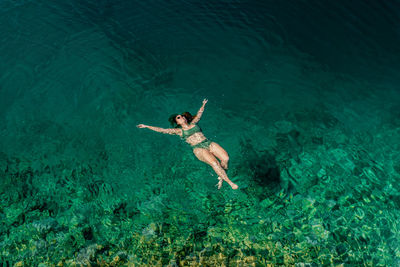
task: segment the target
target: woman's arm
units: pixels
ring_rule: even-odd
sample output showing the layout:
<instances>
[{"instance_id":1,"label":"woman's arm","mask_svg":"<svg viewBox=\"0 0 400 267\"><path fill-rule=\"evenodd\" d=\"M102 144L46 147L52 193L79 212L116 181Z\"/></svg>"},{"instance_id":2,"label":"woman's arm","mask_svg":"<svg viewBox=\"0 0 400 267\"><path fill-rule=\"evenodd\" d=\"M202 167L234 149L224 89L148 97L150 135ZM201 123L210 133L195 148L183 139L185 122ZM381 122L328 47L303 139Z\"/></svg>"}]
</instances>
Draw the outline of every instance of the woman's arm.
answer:
<instances>
[{"instance_id":1,"label":"woman's arm","mask_svg":"<svg viewBox=\"0 0 400 267\"><path fill-rule=\"evenodd\" d=\"M168 129L166 129L158 127L150 126L142 124L137 125L138 128L147 128L154 131L166 134L172 134L181 135L181 129L172 128Z\"/></svg>"},{"instance_id":2,"label":"woman's arm","mask_svg":"<svg viewBox=\"0 0 400 267\"><path fill-rule=\"evenodd\" d=\"M191 124L194 124L198 123L198 122L200 119L204 111L205 104L209 101L206 98L205 100L204 98L203 103L201 107L197 113L197 114L192 121Z\"/></svg>"}]
</instances>

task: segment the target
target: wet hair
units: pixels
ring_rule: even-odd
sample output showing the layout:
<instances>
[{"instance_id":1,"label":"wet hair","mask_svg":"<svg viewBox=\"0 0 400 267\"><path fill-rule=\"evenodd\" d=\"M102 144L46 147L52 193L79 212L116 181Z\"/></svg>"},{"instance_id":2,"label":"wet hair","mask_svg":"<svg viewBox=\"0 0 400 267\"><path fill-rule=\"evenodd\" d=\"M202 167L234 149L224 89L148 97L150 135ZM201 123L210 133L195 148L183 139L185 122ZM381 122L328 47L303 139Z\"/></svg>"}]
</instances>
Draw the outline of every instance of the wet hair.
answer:
<instances>
[{"instance_id":1,"label":"wet hair","mask_svg":"<svg viewBox=\"0 0 400 267\"><path fill-rule=\"evenodd\" d=\"M195 116L192 116L191 113L186 111L187 112L182 113L181 115L185 117L188 123L191 123L193 120Z\"/></svg>"},{"instance_id":2,"label":"wet hair","mask_svg":"<svg viewBox=\"0 0 400 267\"><path fill-rule=\"evenodd\" d=\"M176 120L176 116L180 115L185 117L188 123L191 123L195 117L196 116L192 116L191 113L186 111L187 112L185 112L181 114L172 114L168 119L171 124L172 127L176 128L180 128L181 126L177 124Z\"/></svg>"},{"instance_id":3,"label":"wet hair","mask_svg":"<svg viewBox=\"0 0 400 267\"><path fill-rule=\"evenodd\" d=\"M176 121L176 116L180 114L172 114L169 118L168 120L170 123L172 127L176 128L180 127L179 126Z\"/></svg>"}]
</instances>

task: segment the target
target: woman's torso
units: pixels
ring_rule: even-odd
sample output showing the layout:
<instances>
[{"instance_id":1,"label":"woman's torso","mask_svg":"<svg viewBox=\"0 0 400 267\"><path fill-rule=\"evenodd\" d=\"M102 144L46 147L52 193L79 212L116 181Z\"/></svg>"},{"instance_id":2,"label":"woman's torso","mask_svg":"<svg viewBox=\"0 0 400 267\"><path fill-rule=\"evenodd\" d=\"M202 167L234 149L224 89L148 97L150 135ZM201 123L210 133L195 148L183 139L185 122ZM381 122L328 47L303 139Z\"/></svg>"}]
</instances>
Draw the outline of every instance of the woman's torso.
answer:
<instances>
[{"instance_id":1,"label":"woman's torso","mask_svg":"<svg viewBox=\"0 0 400 267\"><path fill-rule=\"evenodd\" d=\"M206 138L202 132L200 127L196 124L195 125L187 129L182 129L182 133L181 136L186 142L192 146L193 146L205 140Z\"/></svg>"}]
</instances>

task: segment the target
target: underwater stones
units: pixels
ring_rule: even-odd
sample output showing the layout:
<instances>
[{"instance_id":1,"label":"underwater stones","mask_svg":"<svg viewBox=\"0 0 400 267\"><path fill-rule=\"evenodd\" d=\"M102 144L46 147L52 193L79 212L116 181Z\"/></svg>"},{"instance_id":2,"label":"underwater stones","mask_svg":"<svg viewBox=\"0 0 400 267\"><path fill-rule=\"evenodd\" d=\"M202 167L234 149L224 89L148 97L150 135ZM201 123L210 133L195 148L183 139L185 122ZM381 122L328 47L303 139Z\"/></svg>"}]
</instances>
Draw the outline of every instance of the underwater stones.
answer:
<instances>
[{"instance_id":1,"label":"underwater stones","mask_svg":"<svg viewBox=\"0 0 400 267\"><path fill-rule=\"evenodd\" d=\"M326 199L325 204L327 208L327 210L332 210L336 205L337 204L335 200L327 200Z\"/></svg>"},{"instance_id":2,"label":"underwater stones","mask_svg":"<svg viewBox=\"0 0 400 267\"><path fill-rule=\"evenodd\" d=\"M341 209L343 209L343 210L348 207L354 205L354 203L357 203L358 201L354 196L352 193L348 193L350 194L340 196L338 200L338 203Z\"/></svg>"},{"instance_id":3,"label":"underwater stones","mask_svg":"<svg viewBox=\"0 0 400 267\"><path fill-rule=\"evenodd\" d=\"M394 160L393 161L393 169L399 176L400 174L400 156L398 157Z\"/></svg>"},{"instance_id":4,"label":"underwater stones","mask_svg":"<svg viewBox=\"0 0 400 267\"><path fill-rule=\"evenodd\" d=\"M350 155L344 150L339 148L335 148L328 151L328 155L333 162L334 162L343 168L344 170L349 171L353 171L355 167L355 165L351 159Z\"/></svg>"},{"instance_id":5,"label":"underwater stones","mask_svg":"<svg viewBox=\"0 0 400 267\"><path fill-rule=\"evenodd\" d=\"M362 170L364 175L371 181L376 183L378 182L378 178L375 173L371 168L372 167L364 167Z\"/></svg>"},{"instance_id":6,"label":"underwater stones","mask_svg":"<svg viewBox=\"0 0 400 267\"><path fill-rule=\"evenodd\" d=\"M58 224L56 220L50 217L42 220L36 221L35 220L32 224L33 227L41 234L45 234L52 230L56 228Z\"/></svg>"},{"instance_id":7,"label":"underwater stones","mask_svg":"<svg viewBox=\"0 0 400 267\"><path fill-rule=\"evenodd\" d=\"M8 158L6 154L2 152L0 152L0 172L2 172L2 173L6 171L7 169L7 160Z\"/></svg>"},{"instance_id":8,"label":"underwater stones","mask_svg":"<svg viewBox=\"0 0 400 267\"><path fill-rule=\"evenodd\" d=\"M329 233L329 231L325 230L322 224L317 224L312 226L312 231L314 235L320 239L324 239L324 240L328 239Z\"/></svg>"},{"instance_id":9,"label":"underwater stones","mask_svg":"<svg viewBox=\"0 0 400 267\"><path fill-rule=\"evenodd\" d=\"M280 185L283 190L288 191L290 188L290 177L286 168L285 168L281 170L280 175Z\"/></svg>"},{"instance_id":10,"label":"underwater stones","mask_svg":"<svg viewBox=\"0 0 400 267\"><path fill-rule=\"evenodd\" d=\"M226 236L223 233L223 232L220 228L216 227L209 227L207 230L207 234L210 238L211 237L215 238L220 239L222 240L223 236Z\"/></svg>"},{"instance_id":11,"label":"underwater stones","mask_svg":"<svg viewBox=\"0 0 400 267\"><path fill-rule=\"evenodd\" d=\"M369 197L365 195L363 197L362 195L362 200L367 203L370 203L371 201Z\"/></svg>"},{"instance_id":12,"label":"underwater stones","mask_svg":"<svg viewBox=\"0 0 400 267\"><path fill-rule=\"evenodd\" d=\"M296 194L292 197L291 201L293 204L299 206L304 197L304 196L300 194Z\"/></svg>"},{"instance_id":13,"label":"underwater stones","mask_svg":"<svg viewBox=\"0 0 400 267\"><path fill-rule=\"evenodd\" d=\"M92 244L87 247L80 249L76 257L76 263L82 265L89 265L90 267L90 262L95 259L94 258L96 251L102 246L98 246L97 244Z\"/></svg>"},{"instance_id":14,"label":"underwater stones","mask_svg":"<svg viewBox=\"0 0 400 267\"><path fill-rule=\"evenodd\" d=\"M224 214L228 214L232 211L233 207L231 203L227 203L225 206L224 212L226 213Z\"/></svg>"},{"instance_id":15,"label":"underwater stones","mask_svg":"<svg viewBox=\"0 0 400 267\"><path fill-rule=\"evenodd\" d=\"M29 248L31 252L32 250L33 255L42 254L48 249L48 244L45 240L41 239L37 240L31 240L29 244Z\"/></svg>"},{"instance_id":16,"label":"underwater stones","mask_svg":"<svg viewBox=\"0 0 400 267\"><path fill-rule=\"evenodd\" d=\"M384 170L381 166L375 165L373 166L368 166L363 168L362 171L365 176L371 181L375 183L380 184L384 181L388 179L388 174L386 174Z\"/></svg>"},{"instance_id":17,"label":"underwater stones","mask_svg":"<svg viewBox=\"0 0 400 267\"><path fill-rule=\"evenodd\" d=\"M138 210L143 214L152 217L156 217L161 216L162 212L162 211L164 208L163 200L162 196L153 196L148 200L143 202L139 205L138 206Z\"/></svg>"},{"instance_id":18,"label":"underwater stones","mask_svg":"<svg viewBox=\"0 0 400 267\"><path fill-rule=\"evenodd\" d=\"M153 238L157 235L156 230L157 232L157 227L155 223L151 223L143 229L142 230L142 235L146 238L144 239L149 240Z\"/></svg>"},{"instance_id":19,"label":"underwater stones","mask_svg":"<svg viewBox=\"0 0 400 267\"><path fill-rule=\"evenodd\" d=\"M302 201L302 210L307 210L311 208L314 208L314 204L316 201L315 199L308 197L307 198L303 198Z\"/></svg>"},{"instance_id":20,"label":"underwater stones","mask_svg":"<svg viewBox=\"0 0 400 267\"><path fill-rule=\"evenodd\" d=\"M330 181L326 178L324 180L324 177L328 177L326 170L323 168L322 168L317 172L317 176L319 179L323 179L324 181L328 181L326 180Z\"/></svg>"},{"instance_id":21,"label":"underwater stones","mask_svg":"<svg viewBox=\"0 0 400 267\"><path fill-rule=\"evenodd\" d=\"M137 253L129 259L137 266L156 266L167 265L174 256L177 265L190 264L196 266L207 265L209 258L220 253L226 256L222 262L217 261L217 256L210 266L227 265L235 265L234 260L257 254L254 265L263 266L269 263L273 266L283 265L300 265L300 262L308 262L303 266L321 266L344 263L353 266L359 263L358 253L366 250L365 246L376 248L379 242L387 242L386 249L389 248L393 251L386 251L395 257L396 236L393 229L398 228L391 212L383 209L386 204L392 205L393 198L398 191L394 182L390 181L387 191L390 195L380 192L381 187L371 185L367 191L362 187L370 185L365 174L358 181L360 186L351 187L343 180L324 187L314 187L305 194L285 194L264 194L260 200L253 195L237 194L221 199L222 195L216 193L210 206L211 210L201 209L201 211L186 207L183 215L180 204L173 206L175 191L169 199L161 196L160 207L152 206L152 193L129 200L135 209L128 216L126 212L115 212L120 202L110 198L96 198L91 204L73 200L76 194L59 197L54 200L69 202L73 205L61 210L56 215L63 217L61 226L52 222L45 210L36 209L31 211L25 205L25 223L18 227L11 226L10 231L13 235L6 248L15 262L26 257L31 257L33 267L47 259L39 257L50 257L49 265L53 266L59 262L65 266L96 266L96 260L99 266L125 266L124 257L116 252L122 250ZM27 240L35 235L36 240L42 238L37 244L22 250L15 251L13 243ZM137 211L136 204L148 202L144 206L139 205L142 211L151 212L153 208L160 208L165 211L157 220ZM87 245L94 241L103 243L108 248L94 251L89 250ZM314 163L319 168L312 173L319 179L331 171ZM349 191L354 194L345 200L345 207L340 207L335 201L342 195L347 196ZM336 245L344 242L348 249L345 254L337 255ZM302 158L315 157L316 153L310 153L299 156L302 165L309 166L307 162L302 163ZM202 253L202 259L193 257L204 247L210 248L208 253ZM214 238L211 228L198 234L199 228L203 231L208 228L210 219L214 219ZM379 209L383 210L380 216L389 218L387 223L375 217ZM1 207L0 218L6 220L6 204ZM34 247L35 260L32 255L24 252ZM204 222L204 226L193 228L193 224L199 224L199 220ZM240 257L230 251L243 251ZM45 234L45 238L37 235L36 231ZM271 229L272 221L275 221L274 233ZM163 226L163 231L157 227L158 223ZM362 195L372 193L363 200ZM94 234L89 230L94 224ZM145 241L144 235L150 236L149 240ZM393 266L390 261L384 261L389 266ZM268 242L268 233L273 241ZM282 245L275 247L277 240ZM181 216L190 219L182 221ZM174 207L175 211L170 211L169 207ZM5 256L7 252L1 252L1 256ZM372 249L369 255L377 252ZM322 171L318 178L318 169ZM241 260L242 266L248 266ZM299 184L304 179L300 176ZM366 203L368 197L372 202ZM0 228L6 230L8 225ZM34 212L35 216L27 217ZM85 221L84 215L90 219ZM265 250L269 242L269 250ZM335 220L344 215L341 220ZM167 222L175 226L168 226ZM381 236L388 236L386 240ZM6 244L1 242L0 247Z\"/></svg>"},{"instance_id":22,"label":"underwater stones","mask_svg":"<svg viewBox=\"0 0 400 267\"><path fill-rule=\"evenodd\" d=\"M295 186L296 190L297 191L301 193L306 193L307 189L308 189L317 183L317 179L312 170L308 168L304 168L303 166L298 164L294 164L288 168L288 173L290 178L290 182Z\"/></svg>"},{"instance_id":23,"label":"underwater stones","mask_svg":"<svg viewBox=\"0 0 400 267\"><path fill-rule=\"evenodd\" d=\"M384 188L383 189L383 193L385 193L387 195L396 195L400 193L400 192L398 192L392 184L388 182Z\"/></svg>"},{"instance_id":24,"label":"underwater stones","mask_svg":"<svg viewBox=\"0 0 400 267\"><path fill-rule=\"evenodd\" d=\"M348 137L343 132L341 129L337 129L333 128L328 131L324 131L323 135L324 137L325 144L329 145L330 146L335 146L344 144L348 144Z\"/></svg>"},{"instance_id":25,"label":"underwater stones","mask_svg":"<svg viewBox=\"0 0 400 267\"><path fill-rule=\"evenodd\" d=\"M393 237L389 237L386 241L388 246L391 250L397 254L397 257L400 256L400 253L399 242L398 238L391 236Z\"/></svg>"},{"instance_id":26,"label":"underwater stones","mask_svg":"<svg viewBox=\"0 0 400 267\"><path fill-rule=\"evenodd\" d=\"M316 160L313 154L306 152L302 152L299 156L299 158L303 167L307 168L311 168L315 162Z\"/></svg>"},{"instance_id":27,"label":"underwater stones","mask_svg":"<svg viewBox=\"0 0 400 267\"><path fill-rule=\"evenodd\" d=\"M112 266L118 266L122 264L128 259L129 255L124 251L118 251L112 256L112 260L109 265Z\"/></svg>"},{"instance_id":28,"label":"underwater stones","mask_svg":"<svg viewBox=\"0 0 400 267\"><path fill-rule=\"evenodd\" d=\"M276 202L270 199L271 198L267 198L260 202L261 207L266 208L267 208L274 204Z\"/></svg>"},{"instance_id":29,"label":"underwater stones","mask_svg":"<svg viewBox=\"0 0 400 267\"><path fill-rule=\"evenodd\" d=\"M333 198L337 198L343 196L346 192L346 188L344 184L345 183L338 182L340 183L332 184L331 190Z\"/></svg>"},{"instance_id":30,"label":"underwater stones","mask_svg":"<svg viewBox=\"0 0 400 267\"><path fill-rule=\"evenodd\" d=\"M314 136L311 138L311 142L314 144L319 145L323 145L323 138L321 137Z\"/></svg>"},{"instance_id":31,"label":"underwater stones","mask_svg":"<svg viewBox=\"0 0 400 267\"><path fill-rule=\"evenodd\" d=\"M274 123L275 129L276 127L276 132L286 134L293 130L294 127L292 122L288 121L287 121L281 120L283 121L278 121Z\"/></svg>"},{"instance_id":32,"label":"underwater stones","mask_svg":"<svg viewBox=\"0 0 400 267\"><path fill-rule=\"evenodd\" d=\"M298 178L302 177L303 173L303 169L299 166L297 165L293 165L291 166L290 166L288 170L288 174L293 178Z\"/></svg>"},{"instance_id":33,"label":"underwater stones","mask_svg":"<svg viewBox=\"0 0 400 267\"><path fill-rule=\"evenodd\" d=\"M6 218L6 223L7 225L11 225L15 223L20 223L22 219L22 217L24 213L24 208L17 204L13 204L9 207L5 207L3 210L4 213Z\"/></svg>"},{"instance_id":34,"label":"underwater stones","mask_svg":"<svg viewBox=\"0 0 400 267\"><path fill-rule=\"evenodd\" d=\"M348 246L344 243L338 243L340 244L336 245L336 252L339 254L337 255L341 255L345 254L348 250Z\"/></svg>"},{"instance_id":35,"label":"underwater stones","mask_svg":"<svg viewBox=\"0 0 400 267\"><path fill-rule=\"evenodd\" d=\"M304 234L302 230L296 227L293 227L292 231L294 235L297 239L297 240L302 241L304 240ZM298 243L297 245L299 245Z\"/></svg>"},{"instance_id":36,"label":"underwater stones","mask_svg":"<svg viewBox=\"0 0 400 267\"><path fill-rule=\"evenodd\" d=\"M348 157L348 153L344 150L339 148L335 148L328 151L328 155L334 159L335 161L339 161L343 159L347 159Z\"/></svg>"}]
</instances>

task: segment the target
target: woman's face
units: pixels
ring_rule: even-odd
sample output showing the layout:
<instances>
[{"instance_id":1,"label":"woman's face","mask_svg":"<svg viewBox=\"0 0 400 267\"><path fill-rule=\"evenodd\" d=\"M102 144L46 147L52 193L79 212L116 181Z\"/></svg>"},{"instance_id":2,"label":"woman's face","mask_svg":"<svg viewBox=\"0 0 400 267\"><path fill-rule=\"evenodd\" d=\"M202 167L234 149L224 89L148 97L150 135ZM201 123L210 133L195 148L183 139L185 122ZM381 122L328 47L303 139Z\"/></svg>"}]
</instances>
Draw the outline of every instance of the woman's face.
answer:
<instances>
[{"instance_id":1,"label":"woman's face","mask_svg":"<svg viewBox=\"0 0 400 267\"><path fill-rule=\"evenodd\" d=\"M182 125L182 123L186 122L186 118L185 117L181 115L177 115L175 118L175 120L178 125Z\"/></svg>"}]
</instances>

